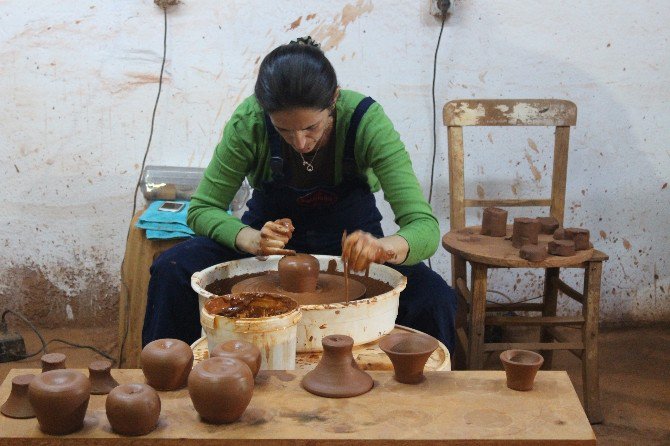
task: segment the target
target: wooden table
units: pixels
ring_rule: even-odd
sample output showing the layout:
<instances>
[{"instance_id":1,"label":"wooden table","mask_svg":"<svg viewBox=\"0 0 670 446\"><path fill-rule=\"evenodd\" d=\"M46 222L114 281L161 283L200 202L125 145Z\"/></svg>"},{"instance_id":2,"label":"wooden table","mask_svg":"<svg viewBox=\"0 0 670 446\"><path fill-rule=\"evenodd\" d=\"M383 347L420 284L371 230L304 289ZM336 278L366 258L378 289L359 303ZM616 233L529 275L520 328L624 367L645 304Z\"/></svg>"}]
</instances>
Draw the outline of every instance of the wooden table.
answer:
<instances>
[{"instance_id":1,"label":"wooden table","mask_svg":"<svg viewBox=\"0 0 670 446\"><path fill-rule=\"evenodd\" d=\"M218 426L201 423L185 389L173 392L160 392L162 410L158 428L145 437L122 437L112 433L104 411L105 395L91 396L83 431L60 437L43 435L39 430L36 419L18 420L0 416L0 445L104 445L115 444L139 446L178 445L250 445L254 444L305 445L362 445L503 444L594 445L595 437L567 374L561 371L539 371L533 391L519 392L506 388L504 371L427 372L424 383L416 385L402 385L394 380L391 372L370 372L376 384L371 391L358 397L346 399L330 399L314 396L299 387L303 372L276 371L259 373L251 402L239 422ZM113 374L120 383L144 382L142 371L135 369L114 369ZM37 370L13 369L0 387L0 401L4 402L9 394L12 378L19 374L40 372Z\"/></svg>"}]
</instances>

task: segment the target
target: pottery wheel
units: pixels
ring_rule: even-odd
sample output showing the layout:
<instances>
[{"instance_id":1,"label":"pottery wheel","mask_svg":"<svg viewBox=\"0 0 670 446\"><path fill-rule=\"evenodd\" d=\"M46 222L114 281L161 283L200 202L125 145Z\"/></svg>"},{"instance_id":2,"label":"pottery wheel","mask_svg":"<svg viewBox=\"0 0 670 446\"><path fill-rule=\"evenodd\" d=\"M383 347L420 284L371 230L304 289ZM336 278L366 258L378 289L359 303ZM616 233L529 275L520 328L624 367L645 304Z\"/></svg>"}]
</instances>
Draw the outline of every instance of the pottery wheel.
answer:
<instances>
[{"instance_id":1,"label":"pottery wheel","mask_svg":"<svg viewBox=\"0 0 670 446\"><path fill-rule=\"evenodd\" d=\"M318 305L345 302L346 300L344 282L344 276L324 273L319 274L317 282L316 292L298 293L288 292L280 287L279 276L278 272L272 271L263 275L251 277L241 281L232 286L231 293L250 292L259 292L280 293L295 300L301 305ZM367 288L360 282L349 276L349 300L356 300L364 296Z\"/></svg>"}]
</instances>

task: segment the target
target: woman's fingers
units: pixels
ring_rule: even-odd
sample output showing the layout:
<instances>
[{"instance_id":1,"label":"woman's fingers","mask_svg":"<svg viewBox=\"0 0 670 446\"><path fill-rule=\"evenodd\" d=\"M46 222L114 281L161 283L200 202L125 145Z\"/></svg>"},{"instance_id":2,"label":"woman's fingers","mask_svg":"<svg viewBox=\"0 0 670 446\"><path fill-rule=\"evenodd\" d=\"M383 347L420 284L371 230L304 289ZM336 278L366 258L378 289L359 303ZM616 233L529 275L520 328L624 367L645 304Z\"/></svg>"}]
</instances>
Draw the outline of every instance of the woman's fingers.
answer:
<instances>
[{"instance_id":1,"label":"woman's fingers","mask_svg":"<svg viewBox=\"0 0 670 446\"><path fill-rule=\"evenodd\" d=\"M346 238L343 245L343 249L342 258L348 262L349 269L355 271L362 271L367 269L371 263L384 263L389 259L389 255L384 249L381 242L376 238L370 234L362 231L356 231Z\"/></svg>"},{"instance_id":2,"label":"woman's fingers","mask_svg":"<svg viewBox=\"0 0 670 446\"><path fill-rule=\"evenodd\" d=\"M261 228L260 255L266 256L269 255L288 255L295 254L295 251L284 249L286 245L292 236L294 229L291 220L286 218L268 222Z\"/></svg>"}]
</instances>

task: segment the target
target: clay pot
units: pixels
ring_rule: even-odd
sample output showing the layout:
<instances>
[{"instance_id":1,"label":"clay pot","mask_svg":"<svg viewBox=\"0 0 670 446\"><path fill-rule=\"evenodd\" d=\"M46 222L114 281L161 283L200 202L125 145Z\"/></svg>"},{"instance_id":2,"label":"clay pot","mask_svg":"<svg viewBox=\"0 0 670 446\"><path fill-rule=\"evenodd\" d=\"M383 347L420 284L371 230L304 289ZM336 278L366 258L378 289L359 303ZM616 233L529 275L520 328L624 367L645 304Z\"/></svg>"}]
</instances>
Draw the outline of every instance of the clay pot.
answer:
<instances>
[{"instance_id":1,"label":"clay pot","mask_svg":"<svg viewBox=\"0 0 670 446\"><path fill-rule=\"evenodd\" d=\"M262 360L260 349L253 344L242 340L230 340L217 345L210 353L210 357L230 357L241 360L248 365L254 378L256 377L260 368Z\"/></svg>"},{"instance_id":2,"label":"clay pot","mask_svg":"<svg viewBox=\"0 0 670 446\"><path fill-rule=\"evenodd\" d=\"M134 383L121 385L112 389L106 399L105 407L108 420L114 432L121 435L134 436L146 435L156 428L161 410L161 401L156 391L150 385Z\"/></svg>"},{"instance_id":3,"label":"clay pot","mask_svg":"<svg viewBox=\"0 0 670 446\"><path fill-rule=\"evenodd\" d=\"M543 244L541 245L523 245L520 250L519 255L522 259L534 262L542 261L548 257L547 246Z\"/></svg>"},{"instance_id":4,"label":"clay pot","mask_svg":"<svg viewBox=\"0 0 670 446\"><path fill-rule=\"evenodd\" d=\"M519 248L524 245L529 244L535 245L538 244L538 237L540 230L540 224L538 220L534 218L525 218L515 218L513 223L512 244L514 247Z\"/></svg>"},{"instance_id":5,"label":"clay pot","mask_svg":"<svg viewBox=\"0 0 670 446\"><path fill-rule=\"evenodd\" d=\"M112 377L111 372L112 363L107 360L98 360L90 363L88 367L89 373L89 379L91 383L91 394L97 395L108 394L111 390L120 384Z\"/></svg>"},{"instance_id":6,"label":"clay pot","mask_svg":"<svg viewBox=\"0 0 670 446\"><path fill-rule=\"evenodd\" d=\"M41 431L47 434L64 435L77 431L82 428L90 396L90 381L83 373L73 370L65 369L48 371L37 376L29 383L29 401L35 412Z\"/></svg>"},{"instance_id":7,"label":"clay pot","mask_svg":"<svg viewBox=\"0 0 670 446\"><path fill-rule=\"evenodd\" d=\"M555 230L553 234L553 239L556 240L565 240L566 238L565 231L563 228L559 228Z\"/></svg>"},{"instance_id":8,"label":"clay pot","mask_svg":"<svg viewBox=\"0 0 670 446\"><path fill-rule=\"evenodd\" d=\"M395 375L395 379L399 382L409 384L421 383L424 379L423 371L426 363L431 354L439 347L438 341L434 338L428 335L416 333L393 333L382 338L379 343L379 348L388 355L394 367Z\"/></svg>"},{"instance_id":9,"label":"clay pot","mask_svg":"<svg viewBox=\"0 0 670 446\"><path fill-rule=\"evenodd\" d=\"M205 360L197 364L190 373L188 380L188 392L196 410L204 421L215 424L231 423L239 419L244 412L252 397L254 385L254 379L250 368L241 360L230 357L213 357Z\"/></svg>"},{"instance_id":10,"label":"clay pot","mask_svg":"<svg viewBox=\"0 0 670 446\"><path fill-rule=\"evenodd\" d=\"M288 255L279 260L278 265L278 271L280 286L285 291L298 293L311 292L315 292L319 273L319 262L314 256L307 254L298 254L294 255Z\"/></svg>"},{"instance_id":11,"label":"clay pot","mask_svg":"<svg viewBox=\"0 0 670 446\"><path fill-rule=\"evenodd\" d=\"M575 248L573 240L553 240L548 243L548 252L553 255L560 256L571 256L575 254Z\"/></svg>"},{"instance_id":12,"label":"clay pot","mask_svg":"<svg viewBox=\"0 0 670 446\"><path fill-rule=\"evenodd\" d=\"M12 379L12 386L9 397L0 408L0 412L4 415L13 418L31 418L35 417L35 413L29 401L28 394L29 383L34 379L34 375L30 374L18 375Z\"/></svg>"},{"instance_id":13,"label":"clay pot","mask_svg":"<svg viewBox=\"0 0 670 446\"><path fill-rule=\"evenodd\" d=\"M148 384L157 390L165 391L176 390L185 387L194 359L193 353L189 345L179 339L158 339L151 342L144 347L141 353L141 367Z\"/></svg>"},{"instance_id":14,"label":"clay pot","mask_svg":"<svg viewBox=\"0 0 670 446\"><path fill-rule=\"evenodd\" d=\"M329 335L322 338L323 354L320 361L315 368L304 376L301 384L304 389L315 395L332 398L352 397L368 392L373 386L373 380L368 374L359 368L352 355L353 338L343 335Z\"/></svg>"},{"instance_id":15,"label":"clay pot","mask_svg":"<svg viewBox=\"0 0 670 446\"><path fill-rule=\"evenodd\" d=\"M575 246L575 250L587 250L591 247L589 242L590 234L589 230L580 228L565 228L565 239L573 241Z\"/></svg>"},{"instance_id":16,"label":"clay pot","mask_svg":"<svg viewBox=\"0 0 670 446\"><path fill-rule=\"evenodd\" d=\"M514 390L523 391L527 391L532 390L535 377L537 372L544 361L543 357L539 354L528 350L505 350L500 355L500 359L504 367L507 379L507 387Z\"/></svg>"},{"instance_id":17,"label":"clay pot","mask_svg":"<svg viewBox=\"0 0 670 446\"><path fill-rule=\"evenodd\" d=\"M507 221L508 211L494 207L488 207L483 210L483 214L481 231L481 235L484 235L496 237L505 237L507 230Z\"/></svg>"},{"instance_id":18,"label":"clay pot","mask_svg":"<svg viewBox=\"0 0 670 446\"><path fill-rule=\"evenodd\" d=\"M539 217L537 219L540 224L540 234L546 234L550 235L554 233L558 229L560 225L557 219L553 217Z\"/></svg>"},{"instance_id":19,"label":"clay pot","mask_svg":"<svg viewBox=\"0 0 670 446\"><path fill-rule=\"evenodd\" d=\"M41 362L42 372L45 372L53 370L64 369L66 368L65 362L67 357L62 353L49 353L41 356Z\"/></svg>"}]
</instances>

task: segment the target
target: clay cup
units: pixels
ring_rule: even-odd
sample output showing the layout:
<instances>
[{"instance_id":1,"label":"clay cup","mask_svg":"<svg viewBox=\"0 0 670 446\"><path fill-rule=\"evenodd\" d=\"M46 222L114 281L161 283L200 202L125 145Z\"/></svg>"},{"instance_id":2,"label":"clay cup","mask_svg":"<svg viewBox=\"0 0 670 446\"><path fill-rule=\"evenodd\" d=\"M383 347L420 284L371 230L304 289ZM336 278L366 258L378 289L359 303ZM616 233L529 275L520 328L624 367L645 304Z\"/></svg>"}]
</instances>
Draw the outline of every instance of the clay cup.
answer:
<instances>
[{"instance_id":1,"label":"clay cup","mask_svg":"<svg viewBox=\"0 0 670 446\"><path fill-rule=\"evenodd\" d=\"M423 374L424 367L429 357L439 346L438 340L428 335L417 333L392 333L382 338L379 343L379 348L388 355L393 365L395 373L395 379L399 382L407 384L416 384L422 382L425 378Z\"/></svg>"},{"instance_id":2,"label":"clay cup","mask_svg":"<svg viewBox=\"0 0 670 446\"><path fill-rule=\"evenodd\" d=\"M500 353L500 358L505 370L507 381L507 387L514 390L523 391L527 391L532 390L536 374L543 363L544 359L540 354L526 350L507 350Z\"/></svg>"}]
</instances>

